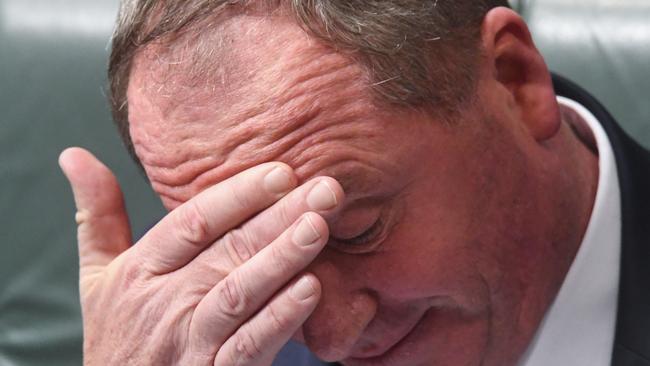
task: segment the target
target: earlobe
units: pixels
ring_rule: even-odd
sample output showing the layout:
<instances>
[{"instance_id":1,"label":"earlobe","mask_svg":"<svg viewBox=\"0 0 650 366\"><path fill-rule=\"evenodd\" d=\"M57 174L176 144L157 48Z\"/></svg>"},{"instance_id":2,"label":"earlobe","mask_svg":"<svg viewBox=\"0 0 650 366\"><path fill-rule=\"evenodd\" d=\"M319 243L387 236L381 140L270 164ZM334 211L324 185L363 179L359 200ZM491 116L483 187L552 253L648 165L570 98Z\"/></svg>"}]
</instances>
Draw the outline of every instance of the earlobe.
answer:
<instances>
[{"instance_id":1,"label":"earlobe","mask_svg":"<svg viewBox=\"0 0 650 366\"><path fill-rule=\"evenodd\" d=\"M512 106L533 137L538 141L544 141L554 136L560 128L560 114L550 74L543 58L535 46L527 26L520 16L510 9L500 7L493 9L485 16L482 27L482 45L490 68L493 81L502 86L507 92Z\"/></svg>"}]
</instances>

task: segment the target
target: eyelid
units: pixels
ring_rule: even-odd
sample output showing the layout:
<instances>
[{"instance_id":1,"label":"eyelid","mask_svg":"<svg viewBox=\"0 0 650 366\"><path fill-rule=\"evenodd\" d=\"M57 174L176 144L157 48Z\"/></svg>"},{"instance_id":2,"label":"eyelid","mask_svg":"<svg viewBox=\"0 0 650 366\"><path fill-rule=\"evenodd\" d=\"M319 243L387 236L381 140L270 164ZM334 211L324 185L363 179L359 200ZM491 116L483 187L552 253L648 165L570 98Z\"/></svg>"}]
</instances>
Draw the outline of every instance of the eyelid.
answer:
<instances>
[{"instance_id":1,"label":"eyelid","mask_svg":"<svg viewBox=\"0 0 650 366\"><path fill-rule=\"evenodd\" d=\"M373 226L382 214L385 206L383 202L364 200L358 200L349 204L339 213L328 221L331 235L338 238L347 239L358 236Z\"/></svg>"},{"instance_id":2,"label":"eyelid","mask_svg":"<svg viewBox=\"0 0 650 366\"><path fill-rule=\"evenodd\" d=\"M337 238L332 236L333 239L341 243L346 245L357 246L364 245L374 240L381 232L383 228L383 221L381 215L371 226L362 233L354 237L346 239Z\"/></svg>"},{"instance_id":3,"label":"eyelid","mask_svg":"<svg viewBox=\"0 0 650 366\"><path fill-rule=\"evenodd\" d=\"M397 195L382 203L375 221L371 226L362 233L350 239L339 239L330 231L330 245L336 250L348 254L367 254L377 252L392 233L394 227L398 225L404 210L402 203ZM363 243L355 242L361 238L369 234L373 236ZM375 233L370 234L371 231Z\"/></svg>"},{"instance_id":4,"label":"eyelid","mask_svg":"<svg viewBox=\"0 0 650 366\"><path fill-rule=\"evenodd\" d=\"M330 245L335 249L343 253L356 255L367 254L378 251L389 235L393 225L389 223L382 218L380 218L365 232L352 239L338 239L331 236ZM373 232L372 237L363 243L356 243L352 241L360 237L368 234L371 229Z\"/></svg>"}]
</instances>

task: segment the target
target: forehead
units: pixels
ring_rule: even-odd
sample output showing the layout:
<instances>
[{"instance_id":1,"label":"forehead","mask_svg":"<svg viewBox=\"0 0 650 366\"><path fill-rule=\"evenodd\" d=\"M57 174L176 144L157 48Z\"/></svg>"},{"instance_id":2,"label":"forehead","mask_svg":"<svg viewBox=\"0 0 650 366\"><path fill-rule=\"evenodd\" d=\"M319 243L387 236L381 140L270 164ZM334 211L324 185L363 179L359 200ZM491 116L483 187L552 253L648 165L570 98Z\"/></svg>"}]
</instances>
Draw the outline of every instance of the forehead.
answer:
<instances>
[{"instance_id":1,"label":"forehead","mask_svg":"<svg viewBox=\"0 0 650 366\"><path fill-rule=\"evenodd\" d=\"M315 175L330 175L340 180L348 193L368 192L382 183L386 171L395 170L395 160L386 156L386 146L401 127L396 126L395 116L375 106L368 91L364 72L348 58L323 46L309 37L297 26L282 17L272 18L238 17L225 22L218 35L207 36L202 42L193 41L164 48L153 46L135 58L128 93L130 130L136 151L154 187L169 208L190 198L203 189L247 168L266 161L283 161L294 167L299 177L306 179ZM208 50L214 43L227 48L217 52Z\"/></svg>"}]
</instances>

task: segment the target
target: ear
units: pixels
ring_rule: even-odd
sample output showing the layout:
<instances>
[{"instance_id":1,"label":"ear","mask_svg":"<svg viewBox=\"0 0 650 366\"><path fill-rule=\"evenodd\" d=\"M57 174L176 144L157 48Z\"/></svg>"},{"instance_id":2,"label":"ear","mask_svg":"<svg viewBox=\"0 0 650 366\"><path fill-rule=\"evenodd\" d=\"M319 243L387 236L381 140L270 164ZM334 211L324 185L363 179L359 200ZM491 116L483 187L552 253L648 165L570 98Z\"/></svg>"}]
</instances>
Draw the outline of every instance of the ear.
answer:
<instances>
[{"instance_id":1,"label":"ear","mask_svg":"<svg viewBox=\"0 0 650 366\"><path fill-rule=\"evenodd\" d=\"M520 16L509 8L499 7L488 12L484 18L482 26L482 44L488 68L491 72L489 76L506 90L506 95L508 102L514 109L519 118L525 125L534 139L540 142L553 137L559 129L561 118L550 74L543 58L535 46L527 26Z\"/></svg>"}]
</instances>

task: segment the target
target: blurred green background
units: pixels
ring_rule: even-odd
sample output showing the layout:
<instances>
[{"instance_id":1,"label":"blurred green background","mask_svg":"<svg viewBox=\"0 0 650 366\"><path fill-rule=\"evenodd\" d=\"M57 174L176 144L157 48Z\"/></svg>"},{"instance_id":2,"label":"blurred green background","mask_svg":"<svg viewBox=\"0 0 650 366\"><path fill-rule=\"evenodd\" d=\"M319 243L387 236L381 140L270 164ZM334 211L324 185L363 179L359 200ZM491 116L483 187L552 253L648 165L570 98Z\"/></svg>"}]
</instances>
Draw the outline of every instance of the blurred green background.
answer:
<instances>
[{"instance_id":1,"label":"blurred green background","mask_svg":"<svg viewBox=\"0 0 650 366\"><path fill-rule=\"evenodd\" d=\"M57 164L58 154L67 146L82 146L91 150L114 171L123 185L127 205L131 215L134 232L141 232L163 214L161 205L125 151L112 123L104 92L109 39L118 5L117 0L0 0L0 188L0 361L0 365L81 365L81 327L78 294L78 274L74 206L70 189Z\"/></svg>"},{"instance_id":2,"label":"blurred green background","mask_svg":"<svg viewBox=\"0 0 650 366\"><path fill-rule=\"evenodd\" d=\"M0 0L0 225L0 365L73 365L81 363L81 326L78 301L78 274L73 201L67 184L57 165L58 154L67 146L82 146L91 150L114 171L123 185L134 231L137 235L163 215L163 209L126 153L111 121L105 97L105 72L109 38L118 4L118 0ZM650 86L650 0L540 0L536 1L518 1L513 4L530 22L534 35L551 68L575 80L598 96L632 135L650 145L650 104L646 101Z\"/></svg>"}]
</instances>

